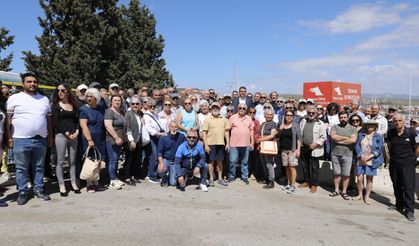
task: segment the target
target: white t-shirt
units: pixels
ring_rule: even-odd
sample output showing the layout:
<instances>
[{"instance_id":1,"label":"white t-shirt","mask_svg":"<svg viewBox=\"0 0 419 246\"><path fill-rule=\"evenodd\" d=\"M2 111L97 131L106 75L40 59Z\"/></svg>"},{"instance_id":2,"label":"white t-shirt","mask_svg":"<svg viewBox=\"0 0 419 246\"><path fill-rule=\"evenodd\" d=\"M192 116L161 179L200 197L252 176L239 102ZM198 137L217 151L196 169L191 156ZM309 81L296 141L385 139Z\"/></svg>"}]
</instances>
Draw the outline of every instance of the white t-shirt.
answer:
<instances>
[{"instance_id":1,"label":"white t-shirt","mask_svg":"<svg viewBox=\"0 0 419 246\"><path fill-rule=\"evenodd\" d=\"M51 110L49 102L47 98L40 94L33 95L33 96L23 92L13 95L8 99L7 104L7 112L13 114L12 121L13 128L12 130L13 134L13 138L29 138L34 137L38 135L42 137L47 137L47 114L51 113Z\"/></svg>"},{"instance_id":2,"label":"white t-shirt","mask_svg":"<svg viewBox=\"0 0 419 246\"><path fill-rule=\"evenodd\" d=\"M6 118L5 114L1 111L0 112L0 134L3 134L4 132L5 118Z\"/></svg>"}]
</instances>

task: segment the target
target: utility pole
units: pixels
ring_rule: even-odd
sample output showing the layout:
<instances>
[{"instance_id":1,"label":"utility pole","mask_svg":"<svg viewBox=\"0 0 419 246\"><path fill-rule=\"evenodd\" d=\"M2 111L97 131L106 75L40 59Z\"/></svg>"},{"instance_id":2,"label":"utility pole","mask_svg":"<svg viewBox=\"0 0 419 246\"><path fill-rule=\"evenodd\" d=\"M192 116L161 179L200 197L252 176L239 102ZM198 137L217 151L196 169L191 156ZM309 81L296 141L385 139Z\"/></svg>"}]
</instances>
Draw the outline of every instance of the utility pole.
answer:
<instances>
[{"instance_id":1,"label":"utility pole","mask_svg":"<svg viewBox=\"0 0 419 246\"><path fill-rule=\"evenodd\" d=\"M237 90L237 65L235 61L234 63L234 81L233 79L234 86L234 90Z\"/></svg>"}]
</instances>

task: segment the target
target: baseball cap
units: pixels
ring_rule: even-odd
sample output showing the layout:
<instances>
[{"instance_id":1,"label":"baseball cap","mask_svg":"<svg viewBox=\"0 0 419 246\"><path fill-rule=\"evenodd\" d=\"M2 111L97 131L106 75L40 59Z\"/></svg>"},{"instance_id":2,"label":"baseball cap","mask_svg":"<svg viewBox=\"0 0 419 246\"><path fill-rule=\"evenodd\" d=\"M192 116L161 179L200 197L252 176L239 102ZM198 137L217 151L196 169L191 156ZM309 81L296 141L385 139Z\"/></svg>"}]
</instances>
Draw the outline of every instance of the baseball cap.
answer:
<instances>
[{"instance_id":1,"label":"baseball cap","mask_svg":"<svg viewBox=\"0 0 419 246\"><path fill-rule=\"evenodd\" d=\"M89 88L84 84L79 84L81 85L77 86L77 90L80 91L84 89L86 90Z\"/></svg>"},{"instance_id":2,"label":"baseball cap","mask_svg":"<svg viewBox=\"0 0 419 246\"><path fill-rule=\"evenodd\" d=\"M177 98L179 98L179 94L175 93L174 92L171 96L172 99Z\"/></svg>"},{"instance_id":3,"label":"baseball cap","mask_svg":"<svg viewBox=\"0 0 419 246\"><path fill-rule=\"evenodd\" d=\"M92 82L91 84L90 82L89 88L93 88L100 89L102 87L100 83L98 82Z\"/></svg>"},{"instance_id":4,"label":"baseball cap","mask_svg":"<svg viewBox=\"0 0 419 246\"><path fill-rule=\"evenodd\" d=\"M109 86L109 88L111 88L118 87L119 89L119 85L115 83L111 83Z\"/></svg>"},{"instance_id":5,"label":"baseball cap","mask_svg":"<svg viewBox=\"0 0 419 246\"><path fill-rule=\"evenodd\" d=\"M314 100L310 98L309 99L308 98L306 102L308 103L312 103L313 105L314 101Z\"/></svg>"},{"instance_id":6,"label":"baseball cap","mask_svg":"<svg viewBox=\"0 0 419 246\"><path fill-rule=\"evenodd\" d=\"M302 98L303 99L299 99L298 103L306 103L306 100Z\"/></svg>"},{"instance_id":7,"label":"baseball cap","mask_svg":"<svg viewBox=\"0 0 419 246\"><path fill-rule=\"evenodd\" d=\"M210 107L211 108L216 107L220 108L220 104L217 102L213 102Z\"/></svg>"},{"instance_id":8,"label":"baseball cap","mask_svg":"<svg viewBox=\"0 0 419 246\"><path fill-rule=\"evenodd\" d=\"M231 98L231 95L229 94L224 94L223 97L224 98L228 97Z\"/></svg>"}]
</instances>

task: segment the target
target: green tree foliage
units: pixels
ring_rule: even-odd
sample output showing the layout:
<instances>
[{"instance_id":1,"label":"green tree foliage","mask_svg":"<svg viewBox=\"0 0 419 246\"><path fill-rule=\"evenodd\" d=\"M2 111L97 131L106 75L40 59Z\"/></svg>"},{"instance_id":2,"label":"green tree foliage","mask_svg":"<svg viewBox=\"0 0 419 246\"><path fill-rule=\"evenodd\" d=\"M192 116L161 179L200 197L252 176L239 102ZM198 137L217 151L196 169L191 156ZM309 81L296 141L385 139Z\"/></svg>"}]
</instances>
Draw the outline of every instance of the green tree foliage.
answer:
<instances>
[{"instance_id":1,"label":"green tree foliage","mask_svg":"<svg viewBox=\"0 0 419 246\"><path fill-rule=\"evenodd\" d=\"M1 28L0 29L0 53L1 55L1 51L6 49L9 46L13 44L14 40L14 36L10 36L9 34L9 30L3 27ZM2 60L0 56L0 70L3 71L9 71L11 70L10 65L12 61L13 57L13 53L12 52L4 58Z\"/></svg>"},{"instance_id":2,"label":"green tree foliage","mask_svg":"<svg viewBox=\"0 0 419 246\"><path fill-rule=\"evenodd\" d=\"M111 83L115 82L126 88L144 85L151 87L161 87L174 84L172 77L165 67L165 62L162 56L164 45L164 41L161 35L156 35L156 19L145 6L141 6L138 0L131 0L128 7L117 5L117 0L39 0L45 14L45 19L37 18L43 30L42 36L36 38L39 44L40 55L36 55L31 52L23 52L26 66L29 71L39 74L42 79L43 83L54 85L65 82L75 86L81 83L88 83L95 81L102 83L104 87Z\"/></svg>"}]
</instances>

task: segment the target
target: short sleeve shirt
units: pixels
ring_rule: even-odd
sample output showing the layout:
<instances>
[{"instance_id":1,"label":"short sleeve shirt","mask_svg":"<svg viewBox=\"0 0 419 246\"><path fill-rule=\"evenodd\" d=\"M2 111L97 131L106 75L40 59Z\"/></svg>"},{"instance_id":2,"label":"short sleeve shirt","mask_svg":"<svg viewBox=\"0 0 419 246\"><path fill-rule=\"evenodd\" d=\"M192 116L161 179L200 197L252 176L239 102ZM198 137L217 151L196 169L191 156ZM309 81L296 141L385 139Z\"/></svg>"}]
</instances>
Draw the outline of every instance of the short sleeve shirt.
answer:
<instances>
[{"instance_id":1,"label":"short sleeve shirt","mask_svg":"<svg viewBox=\"0 0 419 246\"><path fill-rule=\"evenodd\" d=\"M123 129L125 125L125 117L121 114L116 113L115 111L110 108L106 109L104 119L105 120L112 120L112 126L116 129L114 130ZM112 137L109 134L105 137L110 140L111 140ZM120 136L118 137L123 137L121 136Z\"/></svg>"},{"instance_id":2,"label":"short sleeve shirt","mask_svg":"<svg viewBox=\"0 0 419 246\"><path fill-rule=\"evenodd\" d=\"M251 131L254 129L254 125L253 121L251 117L247 115L241 117L237 114L233 115L233 117L232 115L228 121L229 127L231 130L230 135L230 146L233 147L243 147L250 146Z\"/></svg>"},{"instance_id":3,"label":"short sleeve shirt","mask_svg":"<svg viewBox=\"0 0 419 246\"><path fill-rule=\"evenodd\" d=\"M207 131L207 139L208 145L225 145L225 139L224 141L225 131L229 129L227 120L223 117L222 116L216 117L213 116L213 115L209 115L204 121L202 128L203 131Z\"/></svg>"},{"instance_id":4,"label":"short sleeve shirt","mask_svg":"<svg viewBox=\"0 0 419 246\"><path fill-rule=\"evenodd\" d=\"M352 156L353 152L354 144L347 145L339 144L335 143L337 142L332 141L332 153L333 155L342 156ZM338 135L342 136L349 137L353 135L357 136L358 134L357 129L351 125L347 124L344 128L339 125L333 125L331 131L336 133Z\"/></svg>"},{"instance_id":5,"label":"short sleeve shirt","mask_svg":"<svg viewBox=\"0 0 419 246\"><path fill-rule=\"evenodd\" d=\"M7 112L13 114L12 120L13 130L13 138L31 138L37 135L46 138L48 133L47 130L47 114L50 114L51 112L49 101L46 97L40 94L32 95L22 92L21 92L10 97L7 102Z\"/></svg>"},{"instance_id":6,"label":"short sleeve shirt","mask_svg":"<svg viewBox=\"0 0 419 246\"><path fill-rule=\"evenodd\" d=\"M390 160L391 164L403 165L408 163L412 160L414 163L415 155L414 149L419 143L416 143L415 139L417 135L415 130L410 128L405 128L403 133L399 136L395 128L388 131L387 140L390 144Z\"/></svg>"},{"instance_id":7,"label":"short sleeve shirt","mask_svg":"<svg viewBox=\"0 0 419 246\"><path fill-rule=\"evenodd\" d=\"M266 122L261 125L260 128L260 137L265 136L267 136L271 134L272 129L276 129L277 128L277 124L273 121L269 121L271 122ZM262 132L263 129L263 134Z\"/></svg>"}]
</instances>

